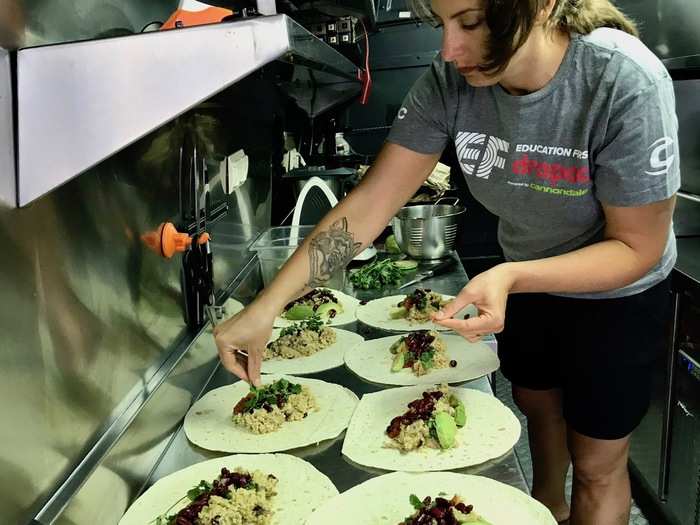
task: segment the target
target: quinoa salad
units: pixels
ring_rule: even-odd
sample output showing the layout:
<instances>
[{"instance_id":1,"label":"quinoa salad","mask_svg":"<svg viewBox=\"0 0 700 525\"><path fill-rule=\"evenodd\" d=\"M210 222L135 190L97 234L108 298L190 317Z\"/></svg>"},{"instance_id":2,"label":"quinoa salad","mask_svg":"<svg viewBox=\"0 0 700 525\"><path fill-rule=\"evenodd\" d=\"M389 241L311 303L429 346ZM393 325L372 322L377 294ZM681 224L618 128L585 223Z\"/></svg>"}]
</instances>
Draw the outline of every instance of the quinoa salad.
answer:
<instances>
[{"instance_id":1,"label":"quinoa salad","mask_svg":"<svg viewBox=\"0 0 700 525\"><path fill-rule=\"evenodd\" d=\"M263 353L263 359L291 359L310 356L330 346L336 342L336 334L333 329L324 325L320 318L315 314L308 320L299 322L283 329L278 338L267 345Z\"/></svg>"},{"instance_id":2,"label":"quinoa salad","mask_svg":"<svg viewBox=\"0 0 700 525\"><path fill-rule=\"evenodd\" d=\"M414 292L408 295L389 312L392 319L406 319L411 322L420 323L430 321L432 314L437 313L448 301L444 300L441 294L432 291L428 289L417 288Z\"/></svg>"},{"instance_id":3,"label":"quinoa salad","mask_svg":"<svg viewBox=\"0 0 700 525\"><path fill-rule=\"evenodd\" d=\"M281 316L285 319L293 321L305 320L310 318L314 315L328 319L332 319L338 314L343 312L343 308L340 301L332 291L324 288L318 288L311 291L305 295L291 302L286 305Z\"/></svg>"},{"instance_id":4,"label":"quinoa salad","mask_svg":"<svg viewBox=\"0 0 700 525\"><path fill-rule=\"evenodd\" d=\"M414 509L414 513L402 521L397 525L456 525L464 523L470 523L480 525L492 525L476 513L473 506L465 504L459 496L455 495L449 500L445 498L445 493L433 499L429 495L421 501L417 496L412 494L409 499L410 503Z\"/></svg>"},{"instance_id":5,"label":"quinoa salad","mask_svg":"<svg viewBox=\"0 0 700 525\"><path fill-rule=\"evenodd\" d=\"M404 369L411 369L414 374L419 377L428 373L433 369L438 369L450 367L454 368L458 364L456 360L449 360L446 351L446 346L444 342L436 331L419 330L402 337L390 346L389 350L394 356L391 368L392 372L399 372Z\"/></svg>"},{"instance_id":6,"label":"quinoa salad","mask_svg":"<svg viewBox=\"0 0 700 525\"><path fill-rule=\"evenodd\" d=\"M291 383L285 379L281 379L271 384L258 388L252 386L249 394L238 402L233 410L233 422L246 428L256 434L264 434L276 431L286 422L299 421L307 417L310 412L318 410L318 404L308 387Z\"/></svg>"},{"instance_id":7,"label":"quinoa salad","mask_svg":"<svg viewBox=\"0 0 700 525\"><path fill-rule=\"evenodd\" d=\"M448 385L443 384L436 388L423 392L422 397L407 404L408 410L403 415L393 418L386 430L386 435L390 438L385 447L398 449L402 452L408 452L425 447L444 450L457 447L457 430L466 424L466 414L464 404L455 396L449 393Z\"/></svg>"},{"instance_id":8,"label":"quinoa salad","mask_svg":"<svg viewBox=\"0 0 700 525\"><path fill-rule=\"evenodd\" d=\"M165 513L152 522L156 525L270 525L273 516L272 499L276 494L278 479L272 474L267 475L258 470L251 472L239 469L231 471L223 467L219 476L212 483L202 480L198 485L187 492L186 496L174 504L171 508L175 507L183 501L188 501L187 505L178 512L173 514Z\"/></svg>"}]
</instances>

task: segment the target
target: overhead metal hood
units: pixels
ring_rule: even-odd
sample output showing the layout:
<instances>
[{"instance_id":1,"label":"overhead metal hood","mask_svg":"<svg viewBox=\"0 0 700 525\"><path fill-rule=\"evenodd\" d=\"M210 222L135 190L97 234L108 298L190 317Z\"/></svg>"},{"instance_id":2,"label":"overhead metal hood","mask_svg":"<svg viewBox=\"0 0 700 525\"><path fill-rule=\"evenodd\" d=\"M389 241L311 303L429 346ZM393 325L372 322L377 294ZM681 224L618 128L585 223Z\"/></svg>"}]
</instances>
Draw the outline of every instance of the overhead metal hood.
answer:
<instances>
[{"instance_id":1,"label":"overhead metal hood","mask_svg":"<svg viewBox=\"0 0 700 525\"><path fill-rule=\"evenodd\" d=\"M346 85L350 81L358 85L356 65L285 15L276 15L205 26L20 50L17 54L17 132L18 148L17 204L23 206L90 168L254 71L274 60L281 60L323 72L324 78L330 75ZM0 98L2 98L2 76L0 76Z\"/></svg>"}]
</instances>

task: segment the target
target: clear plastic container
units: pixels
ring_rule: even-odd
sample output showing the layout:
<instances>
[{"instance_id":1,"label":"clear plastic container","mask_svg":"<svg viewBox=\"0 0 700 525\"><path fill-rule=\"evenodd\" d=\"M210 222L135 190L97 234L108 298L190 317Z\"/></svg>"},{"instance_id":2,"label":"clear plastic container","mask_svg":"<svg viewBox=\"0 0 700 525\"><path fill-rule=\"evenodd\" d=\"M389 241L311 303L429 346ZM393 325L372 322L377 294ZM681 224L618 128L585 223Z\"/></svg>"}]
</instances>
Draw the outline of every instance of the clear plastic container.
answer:
<instances>
[{"instance_id":1,"label":"clear plastic container","mask_svg":"<svg viewBox=\"0 0 700 525\"><path fill-rule=\"evenodd\" d=\"M250 246L250 250L257 252L264 285L267 286L275 277L283 265L294 252L308 234L313 230L314 226L301 225L299 226L282 226L270 228L261 234ZM345 271L341 270L335 273L325 286L338 290L343 290L345 283Z\"/></svg>"}]
</instances>

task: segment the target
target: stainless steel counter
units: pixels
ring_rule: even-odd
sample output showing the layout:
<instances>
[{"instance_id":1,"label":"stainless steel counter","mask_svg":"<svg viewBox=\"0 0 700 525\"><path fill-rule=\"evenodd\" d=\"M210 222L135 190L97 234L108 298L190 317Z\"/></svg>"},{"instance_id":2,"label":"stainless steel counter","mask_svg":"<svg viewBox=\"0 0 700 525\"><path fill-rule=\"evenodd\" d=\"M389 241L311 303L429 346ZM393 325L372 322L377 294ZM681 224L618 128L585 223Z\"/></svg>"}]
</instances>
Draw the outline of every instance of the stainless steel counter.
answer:
<instances>
[{"instance_id":1,"label":"stainless steel counter","mask_svg":"<svg viewBox=\"0 0 700 525\"><path fill-rule=\"evenodd\" d=\"M691 237L687 238L678 238L677 242L678 258L675 267L675 271L681 274L696 286L700 288L700 237Z\"/></svg>"},{"instance_id":2,"label":"stainless steel counter","mask_svg":"<svg viewBox=\"0 0 700 525\"><path fill-rule=\"evenodd\" d=\"M337 438L317 445L287 452L308 461L331 478L340 492L344 491L370 478L387 472L360 466L343 457L341 451L344 434ZM152 476L150 483L159 478L197 462L222 455L201 449L189 443L185 436L184 431L180 429ZM528 490L520 465L513 451L504 456L481 465L459 470L458 472L483 475L505 483L527 492ZM308 376L343 385L350 389L360 397L366 393L378 391L388 387L370 383L358 377L344 367L339 367L332 370ZM468 279L459 260L455 255L456 264L450 273L424 281L421 286L446 294L454 295L465 285ZM202 393L233 382L237 379L219 366ZM366 327L358 322L354 327L350 325L342 328L356 331L368 339L386 336L386 332ZM460 385L492 394L491 385L486 377ZM393 295L396 290L384 290L381 294L365 292L354 295L364 298Z\"/></svg>"}]
</instances>

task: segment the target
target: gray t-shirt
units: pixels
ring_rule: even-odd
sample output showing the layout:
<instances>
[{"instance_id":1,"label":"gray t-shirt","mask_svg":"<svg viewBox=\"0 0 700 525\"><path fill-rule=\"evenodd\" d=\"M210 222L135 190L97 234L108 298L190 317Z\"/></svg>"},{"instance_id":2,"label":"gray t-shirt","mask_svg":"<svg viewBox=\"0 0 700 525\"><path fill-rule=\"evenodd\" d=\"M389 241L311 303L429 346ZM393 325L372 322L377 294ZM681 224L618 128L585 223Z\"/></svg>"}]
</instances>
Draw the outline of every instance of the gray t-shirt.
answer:
<instances>
[{"instance_id":1,"label":"gray t-shirt","mask_svg":"<svg viewBox=\"0 0 700 525\"><path fill-rule=\"evenodd\" d=\"M387 140L426 155L441 152L453 140L461 169L473 196L499 218L499 240L508 261L532 260L567 253L603 239L605 219L601 204L631 208L670 198L680 186L676 113L672 81L663 65L640 41L624 32L603 28L584 36L574 34L563 61L554 78L542 90L522 96L512 96L498 85L481 88L470 87L452 65L437 57L429 70L414 85L397 116ZM636 294L663 280L671 271L676 259L675 237L671 230L662 259L644 278L623 288L600 293L560 295L588 298L620 297Z\"/></svg>"}]
</instances>

